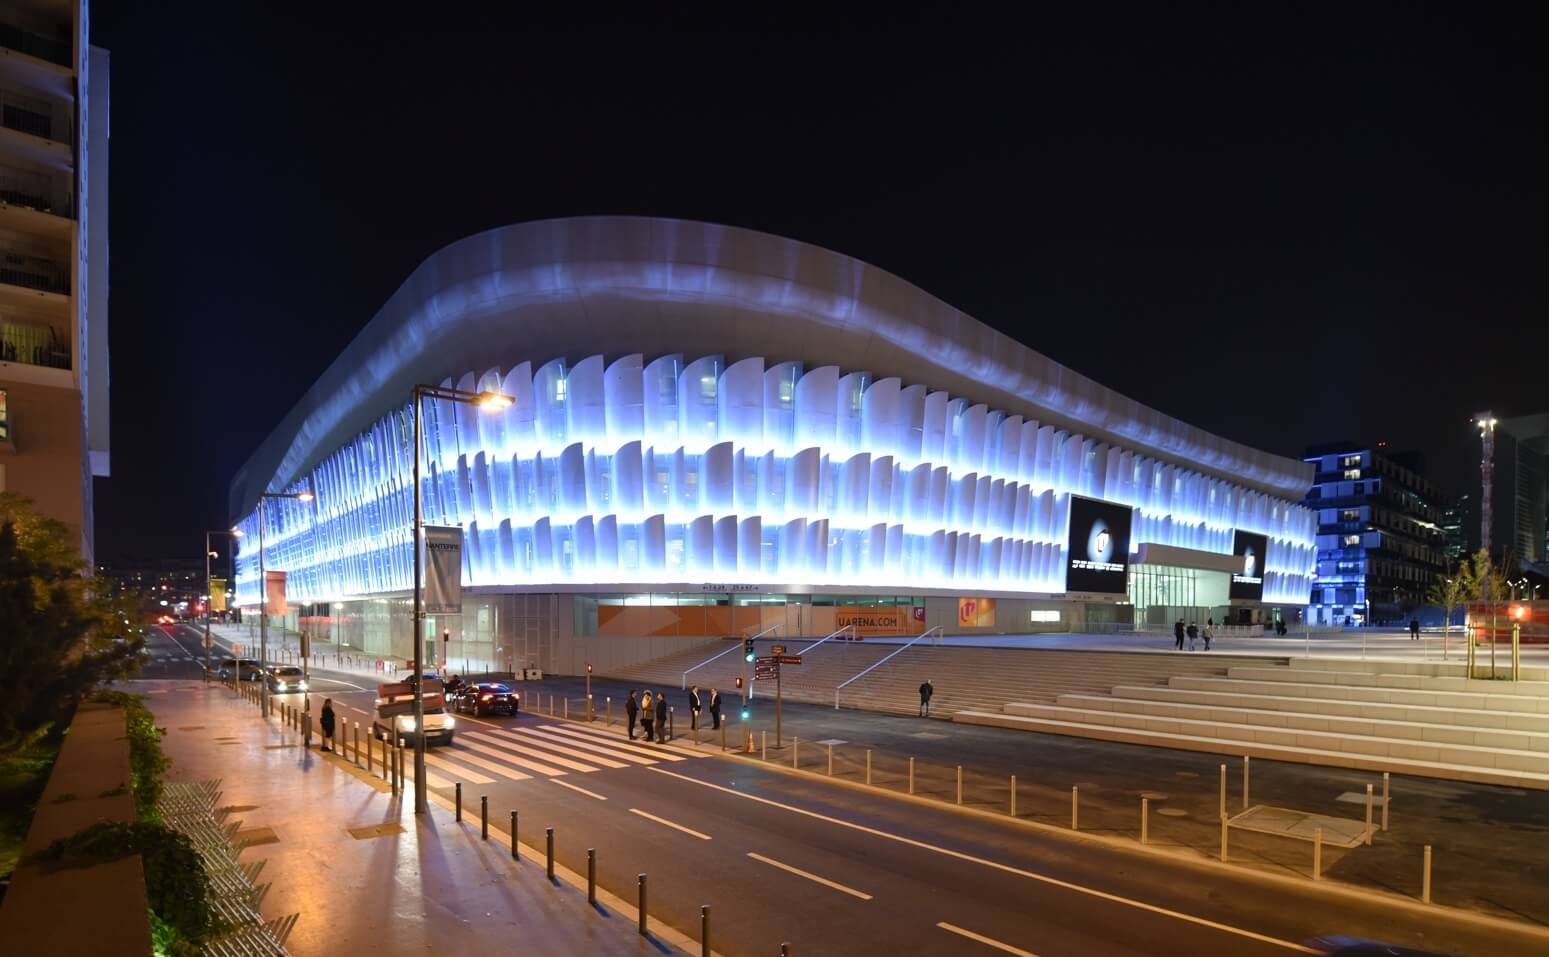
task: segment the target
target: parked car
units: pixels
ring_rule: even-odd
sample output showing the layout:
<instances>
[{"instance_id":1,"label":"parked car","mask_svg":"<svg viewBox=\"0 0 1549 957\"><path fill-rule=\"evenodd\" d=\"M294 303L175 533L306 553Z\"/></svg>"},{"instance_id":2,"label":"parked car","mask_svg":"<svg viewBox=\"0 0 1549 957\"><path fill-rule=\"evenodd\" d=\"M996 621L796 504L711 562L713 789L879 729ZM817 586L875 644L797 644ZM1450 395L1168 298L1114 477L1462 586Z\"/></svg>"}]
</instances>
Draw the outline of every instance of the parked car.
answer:
<instances>
[{"instance_id":1,"label":"parked car","mask_svg":"<svg viewBox=\"0 0 1549 957\"><path fill-rule=\"evenodd\" d=\"M508 714L513 716L519 714L520 695L504 684L491 682L481 682L463 686L451 700L453 707L457 712L471 714L477 717L486 714Z\"/></svg>"},{"instance_id":2,"label":"parked car","mask_svg":"<svg viewBox=\"0 0 1549 957\"><path fill-rule=\"evenodd\" d=\"M266 679L270 692L285 693L303 692L308 690L308 685L303 669L297 666L270 666Z\"/></svg>"}]
</instances>

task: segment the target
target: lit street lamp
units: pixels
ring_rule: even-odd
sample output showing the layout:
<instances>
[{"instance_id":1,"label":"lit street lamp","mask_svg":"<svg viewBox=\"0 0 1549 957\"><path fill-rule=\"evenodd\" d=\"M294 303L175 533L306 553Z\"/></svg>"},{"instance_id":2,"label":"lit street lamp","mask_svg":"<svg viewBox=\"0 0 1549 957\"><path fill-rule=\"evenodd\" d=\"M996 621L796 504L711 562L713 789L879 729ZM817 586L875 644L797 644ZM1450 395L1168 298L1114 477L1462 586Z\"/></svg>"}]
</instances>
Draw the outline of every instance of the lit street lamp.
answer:
<instances>
[{"instance_id":1,"label":"lit street lamp","mask_svg":"<svg viewBox=\"0 0 1549 957\"><path fill-rule=\"evenodd\" d=\"M413 709L415 738L414 751L414 790L416 815L428 813L426 778L426 744L423 701L423 651L422 548L423 526L421 477L422 399L427 398L473 405L487 412L500 411L510 407L515 401L512 397L492 390L473 392L447 387L416 385L412 391L413 419L413 627Z\"/></svg>"},{"instance_id":2,"label":"lit street lamp","mask_svg":"<svg viewBox=\"0 0 1549 957\"><path fill-rule=\"evenodd\" d=\"M207 530L205 540L205 559L206 565L204 607L204 640L205 676L208 681L211 672L210 657L212 645L210 623L212 595L211 580L211 559L219 557L211 548L210 540L212 535L238 536L242 533L235 529L228 530Z\"/></svg>"},{"instance_id":3,"label":"lit street lamp","mask_svg":"<svg viewBox=\"0 0 1549 957\"><path fill-rule=\"evenodd\" d=\"M258 547L260 598L260 655L261 713L267 718L270 713L269 691L267 677L266 641L267 637L267 601L268 593L264 553L264 503L266 499L291 499L307 502L313 501L314 495L310 492L286 493L262 492L258 498L258 517L259 539Z\"/></svg>"}]
</instances>

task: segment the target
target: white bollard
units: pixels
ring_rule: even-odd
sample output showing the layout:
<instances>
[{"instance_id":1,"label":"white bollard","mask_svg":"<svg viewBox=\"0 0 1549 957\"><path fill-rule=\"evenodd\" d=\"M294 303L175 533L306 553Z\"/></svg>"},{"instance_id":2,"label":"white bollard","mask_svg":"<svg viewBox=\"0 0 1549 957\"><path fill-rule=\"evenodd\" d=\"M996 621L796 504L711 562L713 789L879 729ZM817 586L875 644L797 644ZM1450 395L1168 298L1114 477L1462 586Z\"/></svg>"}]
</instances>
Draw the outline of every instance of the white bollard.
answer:
<instances>
[{"instance_id":1,"label":"white bollard","mask_svg":"<svg viewBox=\"0 0 1549 957\"><path fill-rule=\"evenodd\" d=\"M1220 821L1220 857L1223 862L1228 861L1228 819L1223 815Z\"/></svg>"},{"instance_id":2,"label":"white bollard","mask_svg":"<svg viewBox=\"0 0 1549 957\"><path fill-rule=\"evenodd\" d=\"M1220 767L1219 802L1219 817L1226 817L1227 764L1222 763Z\"/></svg>"},{"instance_id":3,"label":"white bollard","mask_svg":"<svg viewBox=\"0 0 1549 957\"><path fill-rule=\"evenodd\" d=\"M1315 881L1321 881L1322 835L1322 828L1315 828L1314 837L1313 871L1312 876Z\"/></svg>"},{"instance_id":4,"label":"white bollard","mask_svg":"<svg viewBox=\"0 0 1549 957\"><path fill-rule=\"evenodd\" d=\"M1368 846L1372 844L1373 824L1373 785L1369 783L1366 786L1366 806L1365 829L1364 843Z\"/></svg>"},{"instance_id":5,"label":"white bollard","mask_svg":"<svg viewBox=\"0 0 1549 957\"><path fill-rule=\"evenodd\" d=\"M1422 902L1429 904L1431 899L1432 845L1425 845L1423 853L1422 894Z\"/></svg>"},{"instance_id":6,"label":"white bollard","mask_svg":"<svg viewBox=\"0 0 1549 957\"><path fill-rule=\"evenodd\" d=\"M1383 772L1383 798L1381 816L1381 831L1387 832L1389 825L1389 805L1390 783L1390 772Z\"/></svg>"}]
</instances>

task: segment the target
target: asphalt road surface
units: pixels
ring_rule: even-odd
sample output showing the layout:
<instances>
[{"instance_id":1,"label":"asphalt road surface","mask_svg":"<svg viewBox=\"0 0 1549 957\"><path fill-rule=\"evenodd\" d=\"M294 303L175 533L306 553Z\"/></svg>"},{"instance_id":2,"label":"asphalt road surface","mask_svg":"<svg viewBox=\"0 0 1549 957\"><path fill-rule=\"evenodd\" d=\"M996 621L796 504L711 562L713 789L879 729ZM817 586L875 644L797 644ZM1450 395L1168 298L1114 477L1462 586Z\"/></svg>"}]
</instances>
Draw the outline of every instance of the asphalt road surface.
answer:
<instances>
[{"instance_id":1,"label":"asphalt road surface","mask_svg":"<svg viewBox=\"0 0 1549 957\"><path fill-rule=\"evenodd\" d=\"M724 954L772 954L787 940L796 954L1039 955L1163 955L1308 953L1302 942L1321 934L1350 933L1459 955L1549 953L1549 937L1516 934L1442 909L1423 911L1374 897L1357 897L1308 882L1278 881L1182 859L1121 850L1066 833L1043 831L855 790L722 757L684 742L667 746L626 741L621 729L559 721L525 712L513 718L457 717L456 741L429 753L426 779L436 793L449 799L461 782L466 822L476 827L480 796L488 796L491 816L502 827L517 809L523 842L542 847L545 827L554 827L557 859L584 874L587 848L597 848L599 885L627 900L635 899L637 875L647 873L651 914L697 939L701 904L712 905L714 947ZM313 697L330 696L347 732L369 723L374 691L360 675L312 669ZM153 678L200 675L202 630L180 625L152 636Z\"/></svg>"}]
</instances>

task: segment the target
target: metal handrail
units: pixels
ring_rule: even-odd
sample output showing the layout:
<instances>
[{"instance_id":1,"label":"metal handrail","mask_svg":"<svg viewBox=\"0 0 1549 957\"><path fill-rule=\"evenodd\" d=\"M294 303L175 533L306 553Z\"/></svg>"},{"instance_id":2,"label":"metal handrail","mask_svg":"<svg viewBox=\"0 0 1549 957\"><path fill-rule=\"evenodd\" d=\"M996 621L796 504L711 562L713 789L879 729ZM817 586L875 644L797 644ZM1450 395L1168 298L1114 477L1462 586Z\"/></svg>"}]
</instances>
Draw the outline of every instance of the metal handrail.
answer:
<instances>
[{"instance_id":1,"label":"metal handrail","mask_svg":"<svg viewBox=\"0 0 1549 957\"><path fill-rule=\"evenodd\" d=\"M916 643L929 637L934 633L939 637L943 630L943 626L934 626L918 636L912 639L894 651L850 678L836 686L835 695L835 709L839 710L839 702L840 692L843 688L884 664Z\"/></svg>"},{"instance_id":2,"label":"metal handrail","mask_svg":"<svg viewBox=\"0 0 1549 957\"><path fill-rule=\"evenodd\" d=\"M682 680L681 689L686 689L687 674L704 666L734 651L739 651L742 647L741 642L747 639L736 639L738 643L732 647L686 669L682 674ZM772 632L782 630L784 626L777 624L752 636L751 640L756 640Z\"/></svg>"},{"instance_id":3,"label":"metal handrail","mask_svg":"<svg viewBox=\"0 0 1549 957\"><path fill-rule=\"evenodd\" d=\"M816 641L812 644L802 648L799 654L804 654L838 636L847 632L851 633L852 639L857 637L855 625L853 623L844 626Z\"/></svg>"}]
</instances>

